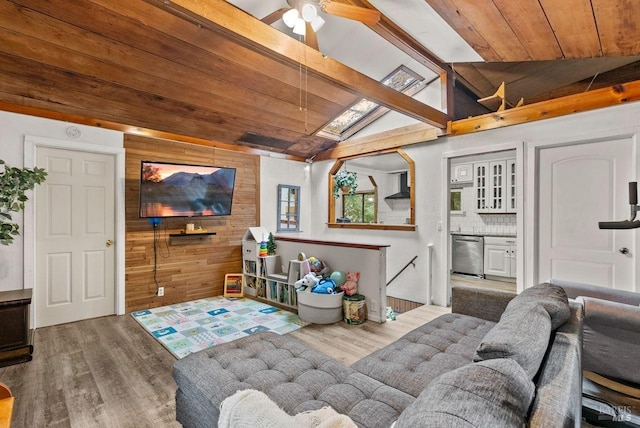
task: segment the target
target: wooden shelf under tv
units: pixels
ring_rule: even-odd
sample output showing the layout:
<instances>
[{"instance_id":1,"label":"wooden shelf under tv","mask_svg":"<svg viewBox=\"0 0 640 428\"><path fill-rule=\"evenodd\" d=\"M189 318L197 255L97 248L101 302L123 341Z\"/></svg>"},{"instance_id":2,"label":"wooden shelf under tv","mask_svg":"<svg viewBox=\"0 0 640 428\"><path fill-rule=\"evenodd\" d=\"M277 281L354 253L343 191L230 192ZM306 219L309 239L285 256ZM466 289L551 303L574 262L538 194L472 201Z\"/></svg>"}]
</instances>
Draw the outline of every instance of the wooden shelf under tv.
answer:
<instances>
[{"instance_id":1,"label":"wooden shelf under tv","mask_svg":"<svg viewBox=\"0 0 640 428\"><path fill-rule=\"evenodd\" d=\"M200 241L211 236L216 235L216 232L201 231L203 232L187 232L175 233L169 234L170 238L171 245L183 245L195 240ZM174 238L179 238L174 242L173 243Z\"/></svg>"}]
</instances>

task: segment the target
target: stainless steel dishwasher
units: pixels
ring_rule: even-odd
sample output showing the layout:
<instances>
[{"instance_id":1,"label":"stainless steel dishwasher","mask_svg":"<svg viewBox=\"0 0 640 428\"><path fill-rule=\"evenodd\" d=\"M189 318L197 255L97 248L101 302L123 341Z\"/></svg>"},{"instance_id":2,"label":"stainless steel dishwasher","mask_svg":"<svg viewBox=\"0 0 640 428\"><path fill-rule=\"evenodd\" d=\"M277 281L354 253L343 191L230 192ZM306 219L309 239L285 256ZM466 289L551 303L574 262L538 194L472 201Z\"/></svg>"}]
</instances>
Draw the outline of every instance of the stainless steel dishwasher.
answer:
<instances>
[{"instance_id":1,"label":"stainless steel dishwasher","mask_svg":"<svg viewBox=\"0 0 640 428\"><path fill-rule=\"evenodd\" d=\"M484 238L480 236L458 235L452 235L452 271L458 273L476 275L482 278L484 277Z\"/></svg>"}]
</instances>

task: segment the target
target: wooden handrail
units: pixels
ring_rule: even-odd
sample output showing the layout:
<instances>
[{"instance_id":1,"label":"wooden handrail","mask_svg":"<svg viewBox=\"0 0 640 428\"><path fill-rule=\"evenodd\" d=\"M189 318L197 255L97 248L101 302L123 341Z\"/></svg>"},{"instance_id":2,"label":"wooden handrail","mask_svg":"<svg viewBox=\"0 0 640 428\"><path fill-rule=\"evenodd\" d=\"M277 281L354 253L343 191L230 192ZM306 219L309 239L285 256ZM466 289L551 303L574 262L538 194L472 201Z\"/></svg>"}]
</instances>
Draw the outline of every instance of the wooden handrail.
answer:
<instances>
[{"instance_id":1,"label":"wooden handrail","mask_svg":"<svg viewBox=\"0 0 640 428\"><path fill-rule=\"evenodd\" d=\"M327 241L311 239L288 237L280 235L274 237L276 240L292 242L304 243L311 244L332 246L350 248L354 248L370 250L379 250L379 249L388 247L391 245L375 244L366 244L352 243L332 241Z\"/></svg>"}]
</instances>

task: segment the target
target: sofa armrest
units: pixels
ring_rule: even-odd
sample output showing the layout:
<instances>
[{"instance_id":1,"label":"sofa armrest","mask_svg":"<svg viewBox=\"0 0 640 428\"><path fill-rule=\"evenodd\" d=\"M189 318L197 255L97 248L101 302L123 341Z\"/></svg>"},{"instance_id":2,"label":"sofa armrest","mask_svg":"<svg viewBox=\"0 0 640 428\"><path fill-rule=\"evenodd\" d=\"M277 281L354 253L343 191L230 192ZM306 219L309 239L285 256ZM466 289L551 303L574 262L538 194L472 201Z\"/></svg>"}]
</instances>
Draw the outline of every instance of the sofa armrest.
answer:
<instances>
[{"instance_id":1,"label":"sofa armrest","mask_svg":"<svg viewBox=\"0 0 640 428\"><path fill-rule=\"evenodd\" d=\"M536 387L536 396L532 405L529 423L529 427L566 427L571 426L580 427L581 415L582 355L584 309L580 303L570 302L570 317L552 336L552 341L538 376Z\"/></svg>"},{"instance_id":2,"label":"sofa armrest","mask_svg":"<svg viewBox=\"0 0 640 428\"><path fill-rule=\"evenodd\" d=\"M501 291L480 289L469 287L457 286L452 288L452 313L456 313L471 316L493 322L498 322L507 305L517 294Z\"/></svg>"},{"instance_id":3,"label":"sofa armrest","mask_svg":"<svg viewBox=\"0 0 640 428\"><path fill-rule=\"evenodd\" d=\"M574 299L580 296L587 296L636 306L640 305L640 293L636 293L623 290L619 290L588 284L556 279L550 279L548 283L560 286L564 289L568 297Z\"/></svg>"},{"instance_id":4,"label":"sofa armrest","mask_svg":"<svg viewBox=\"0 0 640 428\"><path fill-rule=\"evenodd\" d=\"M583 364L585 370L635 383L640 385L640 362L637 357L640 353L640 307L588 297L582 297L577 300L582 302L584 306L584 339Z\"/></svg>"},{"instance_id":5,"label":"sofa armrest","mask_svg":"<svg viewBox=\"0 0 640 428\"><path fill-rule=\"evenodd\" d=\"M594 328L600 326L633 332L640 336L640 307L627 304L590 297L580 297L577 301L581 301L584 307L584 322Z\"/></svg>"}]
</instances>

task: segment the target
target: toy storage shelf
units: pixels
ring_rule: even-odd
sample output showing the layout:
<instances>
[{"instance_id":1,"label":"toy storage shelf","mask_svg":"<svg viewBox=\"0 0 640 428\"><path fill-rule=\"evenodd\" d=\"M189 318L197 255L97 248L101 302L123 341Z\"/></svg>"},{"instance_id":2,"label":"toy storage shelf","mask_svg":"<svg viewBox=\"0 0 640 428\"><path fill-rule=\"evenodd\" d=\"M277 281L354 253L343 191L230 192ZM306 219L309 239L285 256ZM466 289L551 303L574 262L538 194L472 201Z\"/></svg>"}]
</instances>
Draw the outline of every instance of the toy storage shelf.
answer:
<instances>
[{"instance_id":1,"label":"toy storage shelf","mask_svg":"<svg viewBox=\"0 0 640 428\"><path fill-rule=\"evenodd\" d=\"M297 296L294 284L297 279L289 278L289 276L277 271L281 270L280 263L280 256L274 256L260 257L256 259L251 259L245 258L243 261L243 272L245 279L245 294L249 295L270 304L274 304L291 309L297 309Z\"/></svg>"},{"instance_id":2,"label":"toy storage shelf","mask_svg":"<svg viewBox=\"0 0 640 428\"><path fill-rule=\"evenodd\" d=\"M297 311L297 296L294 284L300 277L300 262L292 261L289 265L289 275L283 272L281 259L279 255L272 255L259 258L260 242L269 233L262 228L257 227L248 229L242 242L242 252L244 283L244 293L266 303L292 310Z\"/></svg>"}]
</instances>

